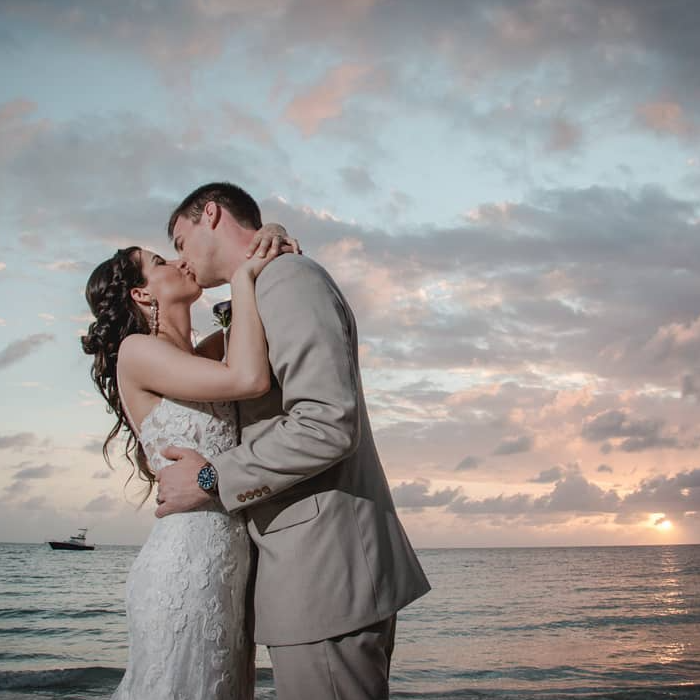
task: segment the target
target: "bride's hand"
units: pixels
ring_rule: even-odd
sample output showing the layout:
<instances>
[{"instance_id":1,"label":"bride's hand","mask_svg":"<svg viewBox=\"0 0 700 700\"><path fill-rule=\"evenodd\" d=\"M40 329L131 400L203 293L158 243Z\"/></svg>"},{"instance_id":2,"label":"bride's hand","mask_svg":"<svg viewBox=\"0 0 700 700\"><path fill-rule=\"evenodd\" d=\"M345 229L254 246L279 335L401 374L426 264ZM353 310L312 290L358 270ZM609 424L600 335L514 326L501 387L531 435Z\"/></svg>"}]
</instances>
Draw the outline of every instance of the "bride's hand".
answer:
<instances>
[{"instance_id":1,"label":"bride's hand","mask_svg":"<svg viewBox=\"0 0 700 700\"><path fill-rule=\"evenodd\" d=\"M236 272L232 280L232 285L235 285L236 280L244 276L250 277L254 281L267 264L283 253L271 246L267 251L263 257L256 255L252 256L241 265Z\"/></svg>"},{"instance_id":2,"label":"bride's hand","mask_svg":"<svg viewBox=\"0 0 700 700\"><path fill-rule=\"evenodd\" d=\"M279 224L271 223L265 225L256 232L246 252L246 257L249 258L256 254L261 258L265 258L268 252L272 251L275 256L280 253L290 253L301 254L301 249L298 240L289 236L285 228Z\"/></svg>"}]
</instances>

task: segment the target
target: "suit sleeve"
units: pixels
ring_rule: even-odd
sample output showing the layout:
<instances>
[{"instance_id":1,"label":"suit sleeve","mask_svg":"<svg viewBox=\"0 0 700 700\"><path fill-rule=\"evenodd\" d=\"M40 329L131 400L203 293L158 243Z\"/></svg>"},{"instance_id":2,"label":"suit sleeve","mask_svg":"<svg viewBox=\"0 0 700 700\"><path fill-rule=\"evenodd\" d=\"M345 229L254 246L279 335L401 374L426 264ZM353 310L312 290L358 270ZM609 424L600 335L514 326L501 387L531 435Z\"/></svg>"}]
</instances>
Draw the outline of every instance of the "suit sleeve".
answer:
<instances>
[{"instance_id":1,"label":"suit sleeve","mask_svg":"<svg viewBox=\"0 0 700 700\"><path fill-rule=\"evenodd\" d=\"M321 268L292 256L282 256L262 272L257 282L256 296L268 343L270 364L282 391L282 414L247 426L242 432L240 445L211 460L219 474L219 494L224 505L230 512L253 505L327 469L354 451L359 441L358 381L353 326L347 307Z\"/></svg>"}]
</instances>

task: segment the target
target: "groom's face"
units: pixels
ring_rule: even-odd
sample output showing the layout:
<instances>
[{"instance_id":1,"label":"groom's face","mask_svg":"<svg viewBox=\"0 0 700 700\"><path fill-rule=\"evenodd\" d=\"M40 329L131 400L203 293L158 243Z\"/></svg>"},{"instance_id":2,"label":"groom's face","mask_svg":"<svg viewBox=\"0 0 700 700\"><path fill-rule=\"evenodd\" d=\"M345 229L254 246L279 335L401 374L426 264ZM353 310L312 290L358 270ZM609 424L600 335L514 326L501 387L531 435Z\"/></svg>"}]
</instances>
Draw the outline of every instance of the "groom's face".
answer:
<instances>
[{"instance_id":1,"label":"groom's face","mask_svg":"<svg viewBox=\"0 0 700 700\"><path fill-rule=\"evenodd\" d=\"M177 220L173 230L173 240L175 248L181 260L185 261L189 270L194 274L197 283L202 287L218 286L227 280L220 280L216 271L215 238L211 227L206 224L204 217L196 223L181 215Z\"/></svg>"}]
</instances>

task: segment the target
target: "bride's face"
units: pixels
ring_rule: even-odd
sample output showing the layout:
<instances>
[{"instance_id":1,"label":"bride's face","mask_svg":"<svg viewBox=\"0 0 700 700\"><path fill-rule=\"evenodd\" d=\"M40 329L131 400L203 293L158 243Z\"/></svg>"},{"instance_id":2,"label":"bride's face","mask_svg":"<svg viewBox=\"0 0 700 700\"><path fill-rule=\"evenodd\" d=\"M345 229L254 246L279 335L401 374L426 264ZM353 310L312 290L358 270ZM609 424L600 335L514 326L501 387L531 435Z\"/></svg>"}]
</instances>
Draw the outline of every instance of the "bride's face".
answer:
<instances>
[{"instance_id":1,"label":"bride's face","mask_svg":"<svg viewBox=\"0 0 700 700\"><path fill-rule=\"evenodd\" d=\"M147 282L142 291L150 293L161 305L182 302L192 303L202 295L202 289L197 283L193 274L188 268L186 262L179 260L166 260L156 253L142 248L139 254L142 273Z\"/></svg>"}]
</instances>

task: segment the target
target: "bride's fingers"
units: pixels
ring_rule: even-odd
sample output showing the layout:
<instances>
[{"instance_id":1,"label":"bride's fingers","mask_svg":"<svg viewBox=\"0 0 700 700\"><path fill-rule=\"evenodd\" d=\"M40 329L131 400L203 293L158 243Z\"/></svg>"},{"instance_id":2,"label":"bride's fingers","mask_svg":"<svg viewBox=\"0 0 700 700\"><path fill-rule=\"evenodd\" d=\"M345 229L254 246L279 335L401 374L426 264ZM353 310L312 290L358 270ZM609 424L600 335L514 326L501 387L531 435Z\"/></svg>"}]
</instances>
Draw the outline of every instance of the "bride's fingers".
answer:
<instances>
[{"instance_id":1,"label":"bride's fingers","mask_svg":"<svg viewBox=\"0 0 700 700\"><path fill-rule=\"evenodd\" d=\"M271 239L265 235L260 242L257 250L257 254L262 258L266 257L270 244Z\"/></svg>"},{"instance_id":2,"label":"bride's fingers","mask_svg":"<svg viewBox=\"0 0 700 700\"><path fill-rule=\"evenodd\" d=\"M288 236L285 228L279 224L275 223L267 223L256 234L253 238L259 237L256 251L261 258L265 258L271 249L279 250L279 245L288 238Z\"/></svg>"},{"instance_id":3,"label":"bride's fingers","mask_svg":"<svg viewBox=\"0 0 700 700\"><path fill-rule=\"evenodd\" d=\"M249 258L255 253L262 239L264 234L259 229L254 235L250 243L246 252L246 257Z\"/></svg>"},{"instance_id":4,"label":"bride's fingers","mask_svg":"<svg viewBox=\"0 0 700 700\"><path fill-rule=\"evenodd\" d=\"M297 239L287 239L281 243L280 248L281 253L303 254Z\"/></svg>"}]
</instances>

